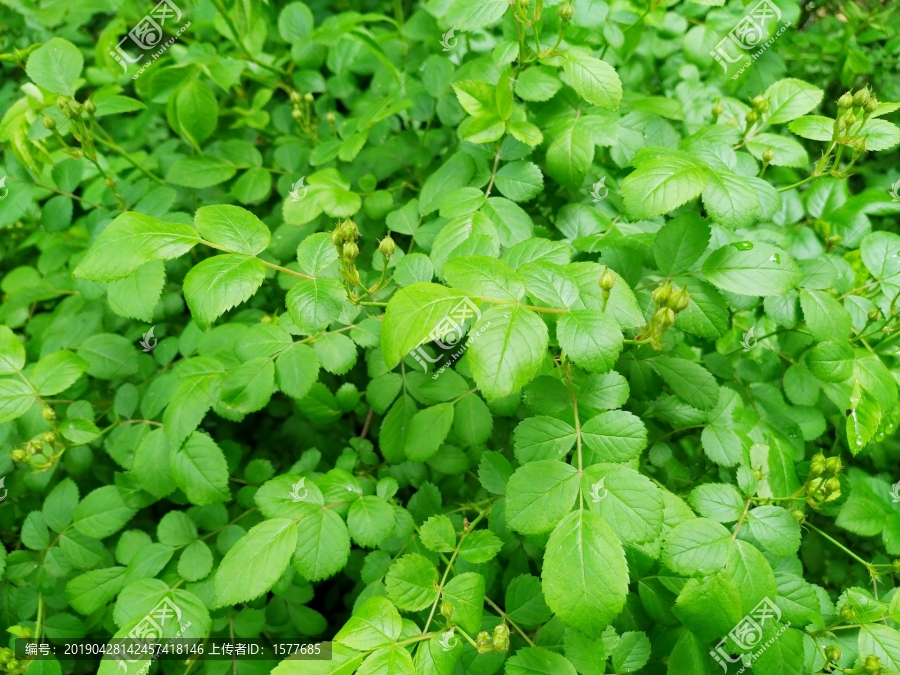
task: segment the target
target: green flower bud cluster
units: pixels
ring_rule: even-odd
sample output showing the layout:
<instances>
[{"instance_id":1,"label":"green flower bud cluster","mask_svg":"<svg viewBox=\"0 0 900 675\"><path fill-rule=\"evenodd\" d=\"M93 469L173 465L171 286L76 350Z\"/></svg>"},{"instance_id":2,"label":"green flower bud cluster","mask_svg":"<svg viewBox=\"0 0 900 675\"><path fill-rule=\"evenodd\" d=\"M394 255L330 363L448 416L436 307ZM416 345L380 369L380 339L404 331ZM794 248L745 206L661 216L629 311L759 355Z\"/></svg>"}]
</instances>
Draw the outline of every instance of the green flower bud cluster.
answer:
<instances>
[{"instance_id":1,"label":"green flower bud cluster","mask_svg":"<svg viewBox=\"0 0 900 675\"><path fill-rule=\"evenodd\" d=\"M642 333L642 335L649 330L650 344L657 350L662 348L662 339L666 330L675 323L676 314L687 308L690 302L690 295L686 288L675 289L671 282L667 282L653 291L652 297L656 305L656 310L649 323Z\"/></svg>"},{"instance_id":2,"label":"green flower bud cluster","mask_svg":"<svg viewBox=\"0 0 900 675\"><path fill-rule=\"evenodd\" d=\"M838 475L843 471L843 465L840 457L836 456L826 458L822 453L818 453L810 460L809 481L809 504L816 507L820 504L836 500L841 497L841 487Z\"/></svg>"},{"instance_id":3,"label":"green flower bud cluster","mask_svg":"<svg viewBox=\"0 0 900 675\"><path fill-rule=\"evenodd\" d=\"M486 631L480 631L476 637L476 645L479 653L483 653L504 652L508 651L510 645L509 634L509 628L505 622L496 626L491 634Z\"/></svg>"}]
</instances>

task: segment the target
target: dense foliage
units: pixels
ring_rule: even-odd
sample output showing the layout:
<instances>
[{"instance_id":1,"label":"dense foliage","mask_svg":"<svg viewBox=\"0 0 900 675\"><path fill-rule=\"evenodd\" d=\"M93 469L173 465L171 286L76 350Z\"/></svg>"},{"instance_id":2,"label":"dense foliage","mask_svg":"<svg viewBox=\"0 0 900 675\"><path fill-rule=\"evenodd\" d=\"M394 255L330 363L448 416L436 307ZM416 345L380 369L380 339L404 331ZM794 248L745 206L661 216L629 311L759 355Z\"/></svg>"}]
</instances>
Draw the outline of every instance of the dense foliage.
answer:
<instances>
[{"instance_id":1,"label":"dense foliage","mask_svg":"<svg viewBox=\"0 0 900 675\"><path fill-rule=\"evenodd\" d=\"M604 673L801 675L832 672L900 675L900 442L900 263L898 145L900 14L891 2L670 0L394 0L114 3L5 1L0 6L0 290L0 629L9 637L108 638L138 635L161 606L178 613L160 626L166 637L334 640L332 660L152 662L0 658L0 673L276 673L280 675L600 675ZM740 40L763 48L734 52Z\"/></svg>"}]
</instances>

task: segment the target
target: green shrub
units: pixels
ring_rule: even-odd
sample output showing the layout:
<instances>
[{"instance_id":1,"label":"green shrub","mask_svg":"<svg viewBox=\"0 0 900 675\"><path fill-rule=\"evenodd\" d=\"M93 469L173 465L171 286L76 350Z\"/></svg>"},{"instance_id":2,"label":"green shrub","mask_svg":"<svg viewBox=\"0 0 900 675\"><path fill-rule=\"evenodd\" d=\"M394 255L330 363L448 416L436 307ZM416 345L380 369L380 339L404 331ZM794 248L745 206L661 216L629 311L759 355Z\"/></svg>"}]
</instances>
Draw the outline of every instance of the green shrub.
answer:
<instances>
[{"instance_id":1,"label":"green shrub","mask_svg":"<svg viewBox=\"0 0 900 675\"><path fill-rule=\"evenodd\" d=\"M163 608L165 637L333 641L331 660L120 662L0 657L0 673L276 673L280 675L601 675L606 672L681 675L900 674L900 560L900 444L897 439L900 332L900 177L897 173L900 17L874 0L838 3L623 0L456 0L452 2L204 2L178 8L171 1L152 7L81 2L1 5L0 181L0 628L13 637L108 639L135 635ZM145 31L144 11L163 24L164 37Z\"/></svg>"}]
</instances>

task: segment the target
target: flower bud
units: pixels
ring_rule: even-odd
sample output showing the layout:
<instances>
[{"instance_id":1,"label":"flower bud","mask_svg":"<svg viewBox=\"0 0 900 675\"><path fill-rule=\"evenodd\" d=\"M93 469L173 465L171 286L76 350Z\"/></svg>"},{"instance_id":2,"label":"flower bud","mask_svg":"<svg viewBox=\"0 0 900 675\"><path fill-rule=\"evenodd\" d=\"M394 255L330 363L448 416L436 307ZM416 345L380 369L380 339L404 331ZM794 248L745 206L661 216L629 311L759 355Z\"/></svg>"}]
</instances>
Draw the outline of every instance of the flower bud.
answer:
<instances>
[{"instance_id":1,"label":"flower bud","mask_svg":"<svg viewBox=\"0 0 900 675\"><path fill-rule=\"evenodd\" d=\"M866 112L871 113L875 112L878 106L878 102L876 97L872 96L868 102L866 103L865 108Z\"/></svg>"},{"instance_id":2,"label":"flower bud","mask_svg":"<svg viewBox=\"0 0 900 675\"><path fill-rule=\"evenodd\" d=\"M859 137L853 141L850 145L851 149L858 155L866 152L867 148L867 141L866 137Z\"/></svg>"},{"instance_id":3,"label":"flower bud","mask_svg":"<svg viewBox=\"0 0 900 675\"><path fill-rule=\"evenodd\" d=\"M342 229L339 225L332 232L331 238L332 242L335 246L341 247L343 243Z\"/></svg>"},{"instance_id":4,"label":"flower bud","mask_svg":"<svg viewBox=\"0 0 900 675\"><path fill-rule=\"evenodd\" d=\"M874 322L879 321L882 317L881 311L876 307L869 311L867 315L867 319Z\"/></svg>"},{"instance_id":5,"label":"flower bud","mask_svg":"<svg viewBox=\"0 0 900 675\"><path fill-rule=\"evenodd\" d=\"M58 96L56 104L59 109L64 111L64 110L68 104L69 99L64 96Z\"/></svg>"},{"instance_id":6,"label":"flower bud","mask_svg":"<svg viewBox=\"0 0 900 675\"><path fill-rule=\"evenodd\" d=\"M825 458L823 454L819 453L812 457L810 464L810 468L809 475L813 478L820 476L825 470Z\"/></svg>"},{"instance_id":7,"label":"flower bud","mask_svg":"<svg viewBox=\"0 0 900 675\"><path fill-rule=\"evenodd\" d=\"M840 483L839 479L833 477L824 482L824 490L827 495L836 494L840 494Z\"/></svg>"},{"instance_id":8,"label":"flower bud","mask_svg":"<svg viewBox=\"0 0 900 675\"><path fill-rule=\"evenodd\" d=\"M296 90L292 90L289 95L290 102L293 104L299 104L303 99L302 95Z\"/></svg>"},{"instance_id":9,"label":"flower bud","mask_svg":"<svg viewBox=\"0 0 900 675\"><path fill-rule=\"evenodd\" d=\"M846 92L837 101L839 109L844 110L851 108L853 104L853 97L850 92Z\"/></svg>"},{"instance_id":10,"label":"flower bud","mask_svg":"<svg viewBox=\"0 0 900 675\"><path fill-rule=\"evenodd\" d=\"M291 113L292 118L296 120L300 119L304 116L302 111L298 109L293 109Z\"/></svg>"},{"instance_id":11,"label":"flower bud","mask_svg":"<svg viewBox=\"0 0 900 675\"><path fill-rule=\"evenodd\" d=\"M614 273L610 271L608 267L606 268L599 278L598 283L601 289L606 292L611 291L616 281L616 277Z\"/></svg>"},{"instance_id":12,"label":"flower bud","mask_svg":"<svg viewBox=\"0 0 900 675\"><path fill-rule=\"evenodd\" d=\"M574 17L575 13L574 5L570 2L566 1L558 7L557 14L560 21L564 23L570 23Z\"/></svg>"},{"instance_id":13,"label":"flower bud","mask_svg":"<svg viewBox=\"0 0 900 675\"><path fill-rule=\"evenodd\" d=\"M775 158L775 151L771 148L767 148L764 152L762 156L763 161L768 164Z\"/></svg>"},{"instance_id":14,"label":"flower bud","mask_svg":"<svg viewBox=\"0 0 900 675\"><path fill-rule=\"evenodd\" d=\"M269 324L273 323L273 320L271 316L265 315L259 321L264 324Z\"/></svg>"},{"instance_id":15,"label":"flower bud","mask_svg":"<svg viewBox=\"0 0 900 675\"><path fill-rule=\"evenodd\" d=\"M52 407L44 405L42 409L42 418L48 421L56 419L56 414Z\"/></svg>"},{"instance_id":16,"label":"flower bud","mask_svg":"<svg viewBox=\"0 0 900 675\"><path fill-rule=\"evenodd\" d=\"M714 118L717 118L725 112L725 107L721 103L717 103L712 106L712 114Z\"/></svg>"},{"instance_id":17,"label":"flower bud","mask_svg":"<svg viewBox=\"0 0 900 675\"><path fill-rule=\"evenodd\" d=\"M91 115L95 113L97 109L96 104L89 98L84 104L84 111Z\"/></svg>"},{"instance_id":18,"label":"flower bud","mask_svg":"<svg viewBox=\"0 0 900 675\"><path fill-rule=\"evenodd\" d=\"M343 257L348 260L353 260L359 255L359 251L358 246L353 241L348 241L343 244L342 253Z\"/></svg>"},{"instance_id":19,"label":"flower bud","mask_svg":"<svg viewBox=\"0 0 900 675\"><path fill-rule=\"evenodd\" d=\"M835 662L841 659L842 655L841 651L837 646L833 645L826 646L825 652L826 656L831 662Z\"/></svg>"},{"instance_id":20,"label":"flower bud","mask_svg":"<svg viewBox=\"0 0 900 675\"><path fill-rule=\"evenodd\" d=\"M116 184L116 183L115 179L111 177L107 177L104 182L107 187L113 190Z\"/></svg>"},{"instance_id":21,"label":"flower bud","mask_svg":"<svg viewBox=\"0 0 900 675\"><path fill-rule=\"evenodd\" d=\"M825 471L831 474L839 474L842 469L842 463L840 457L834 456L825 460L824 468L825 466Z\"/></svg>"},{"instance_id":22,"label":"flower bud","mask_svg":"<svg viewBox=\"0 0 900 675\"><path fill-rule=\"evenodd\" d=\"M331 124L335 123L336 118L335 114L332 112L328 112L326 115L326 120Z\"/></svg>"},{"instance_id":23,"label":"flower bud","mask_svg":"<svg viewBox=\"0 0 900 675\"><path fill-rule=\"evenodd\" d=\"M480 631L476 638L476 645L478 653L489 653L495 651L491 635L486 631Z\"/></svg>"},{"instance_id":24,"label":"flower bud","mask_svg":"<svg viewBox=\"0 0 900 675\"><path fill-rule=\"evenodd\" d=\"M46 443L54 443L57 439L56 435L52 432L47 431L42 436L42 441Z\"/></svg>"},{"instance_id":25,"label":"flower bud","mask_svg":"<svg viewBox=\"0 0 900 675\"><path fill-rule=\"evenodd\" d=\"M882 663L879 657L873 654L869 654L865 659L863 667L864 672L868 675L880 675L882 672Z\"/></svg>"},{"instance_id":26,"label":"flower bud","mask_svg":"<svg viewBox=\"0 0 900 675\"><path fill-rule=\"evenodd\" d=\"M660 305L665 305L667 302L673 290L671 283L667 283L656 288L652 293L652 297L655 302Z\"/></svg>"},{"instance_id":27,"label":"flower bud","mask_svg":"<svg viewBox=\"0 0 900 675\"><path fill-rule=\"evenodd\" d=\"M499 624L494 628L492 642L494 649L499 652L506 652L509 648L510 643L509 638L509 629L506 623L504 622Z\"/></svg>"},{"instance_id":28,"label":"flower bud","mask_svg":"<svg viewBox=\"0 0 900 675\"><path fill-rule=\"evenodd\" d=\"M891 565L893 574L900 574L900 559L895 559Z\"/></svg>"},{"instance_id":29,"label":"flower bud","mask_svg":"<svg viewBox=\"0 0 900 675\"><path fill-rule=\"evenodd\" d=\"M848 622L853 620L856 616L855 610L848 605L846 605L841 608L839 615L842 622Z\"/></svg>"},{"instance_id":30,"label":"flower bud","mask_svg":"<svg viewBox=\"0 0 900 675\"><path fill-rule=\"evenodd\" d=\"M452 604L447 601L443 601L441 605L441 612L442 616L449 621L451 618L454 608Z\"/></svg>"},{"instance_id":31,"label":"flower bud","mask_svg":"<svg viewBox=\"0 0 900 675\"><path fill-rule=\"evenodd\" d=\"M355 241L359 235L359 231L354 221L347 219L341 225L342 236L344 240L351 240Z\"/></svg>"},{"instance_id":32,"label":"flower bud","mask_svg":"<svg viewBox=\"0 0 900 675\"><path fill-rule=\"evenodd\" d=\"M758 121L759 116L756 111L752 110L745 115L745 119L749 124L753 124Z\"/></svg>"},{"instance_id":33,"label":"flower bud","mask_svg":"<svg viewBox=\"0 0 900 675\"><path fill-rule=\"evenodd\" d=\"M802 510L795 510L790 513L797 523L801 524L805 521L806 517Z\"/></svg>"},{"instance_id":34,"label":"flower bud","mask_svg":"<svg viewBox=\"0 0 900 675\"><path fill-rule=\"evenodd\" d=\"M393 255L396 250L396 245L392 238L389 235L383 238L379 244L378 250L385 258L389 258Z\"/></svg>"},{"instance_id":35,"label":"flower bud","mask_svg":"<svg viewBox=\"0 0 900 675\"><path fill-rule=\"evenodd\" d=\"M16 449L11 452L12 459L16 462L21 462L26 460L29 454L24 450L20 449Z\"/></svg>"},{"instance_id":36,"label":"flower bud","mask_svg":"<svg viewBox=\"0 0 900 675\"><path fill-rule=\"evenodd\" d=\"M668 299L668 307L672 309L675 313L681 312L689 306L690 296L686 288L682 288L673 292Z\"/></svg>"},{"instance_id":37,"label":"flower bud","mask_svg":"<svg viewBox=\"0 0 900 675\"><path fill-rule=\"evenodd\" d=\"M857 107L865 107L870 99L870 95L867 88L863 88L856 93L853 98L853 104Z\"/></svg>"},{"instance_id":38,"label":"flower bud","mask_svg":"<svg viewBox=\"0 0 900 675\"><path fill-rule=\"evenodd\" d=\"M82 113L83 107L77 100L73 99L68 103L68 109L72 117L78 117Z\"/></svg>"},{"instance_id":39,"label":"flower bud","mask_svg":"<svg viewBox=\"0 0 900 675\"><path fill-rule=\"evenodd\" d=\"M42 119L43 126L47 129L51 130L55 129L57 125L55 119L49 115L45 115Z\"/></svg>"},{"instance_id":40,"label":"flower bud","mask_svg":"<svg viewBox=\"0 0 900 675\"><path fill-rule=\"evenodd\" d=\"M849 111L843 115L843 119L846 127L850 127L856 123L857 119L855 115L854 115L852 111Z\"/></svg>"},{"instance_id":41,"label":"flower bud","mask_svg":"<svg viewBox=\"0 0 900 675\"><path fill-rule=\"evenodd\" d=\"M760 113L765 113L768 109L768 99L762 95L758 95L753 98L751 102L753 109Z\"/></svg>"},{"instance_id":42,"label":"flower bud","mask_svg":"<svg viewBox=\"0 0 900 675\"><path fill-rule=\"evenodd\" d=\"M310 103L314 101L314 97L312 93L308 93L304 95L303 99L308 103Z\"/></svg>"},{"instance_id":43,"label":"flower bud","mask_svg":"<svg viewBox=\"0 0 900 675\"><path fill-rule=\"evenodd\" d=\"M84 155L83 151L79 148L73 148L69 153L73 158L77 159L81 159Z\"/></svg>"},{"instance_id":44,"label":"flower bud","mask_svg":"<svg viewBox=\"0 0 900 675\"><path fill-rule=\"evenodd\" d=\"M665 329L674 324L675 320L675 313L670 307L663 307L658 310L654 316L654 320L660 328Z\"/></svg>"}]
</instances>

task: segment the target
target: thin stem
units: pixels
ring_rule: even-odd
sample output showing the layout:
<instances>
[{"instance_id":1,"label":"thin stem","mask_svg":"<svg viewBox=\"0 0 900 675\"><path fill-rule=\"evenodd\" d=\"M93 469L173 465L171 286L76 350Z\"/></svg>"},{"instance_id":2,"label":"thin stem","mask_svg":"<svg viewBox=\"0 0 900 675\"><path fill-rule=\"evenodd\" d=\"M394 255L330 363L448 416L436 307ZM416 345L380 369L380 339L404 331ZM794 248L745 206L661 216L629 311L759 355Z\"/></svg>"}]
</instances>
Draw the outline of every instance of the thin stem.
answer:
<instances>
[{"instance_id":1,"label":"thin stem","mask_svg":"<svg viewBox=\"0 0 900 675\"><path fill-rule=\"evenodd\" d=\"M492 188L494 184L495 179L498 169L499 161L500 157L499 157L502 146L498 146L496 153L495 152L493 167L491 175L490 180L485 193L485 197L489 197Z\"/></svg>"},{"instance_id":2,"label":"thin stem","mask_svg":"<svg viewBox=\"0 0 900 675\"><path fill-rule=\"evenodd\" d=\"M817 532L827 540L842 550L851 557L866 567L870 574L873 574L872 565L858 556L842 544L820 529L807 521L806 525L813 530Z\"/></svg>"},{"instance_id":3,"label":"thin stem","mask_svg":"<svg viewBox=\"0 0 900 675\"><path fill-rule=\"evenodd\" d=\"M578 408L577 395L574 388L569 365L566 363L565 371L573 403L574 418L576 435L577 468L579 474L583 474L583 465L582 436ZM581 490L580 477L579 475L579 509L583 509L583 491Z\"/></svg>"},{"instance_id":4,"label":"thin stem","mask_svg":"<svg viewBox=\"0 0 900 675\"><path fill-rule=\"evenodd\" d=\"M510 624L531 647L535 647L536 645L512 619L498 606L489 598L485 596L485 600L494 610L498 612L505 621Z\"/></svg>"},{"instance_id":5,"label":"thin stem","mask_svg":"<svg viewBox=\"0 0 900 675\"><path fill-rule=\"evenodd\" d=\"M748 513L752 500L748 498L746 502L744 510L742 514L735 527L734 531L732 535L732 540L736 540L737 535Z\"/></svg>"},{"instance_id":6,"label":"thin stem","mask_svg":"<svg viewBox=\"0 0 900 675\"><path fill-rule=\"evenodd\" d=\"M94 127L99 130L106 138L99 136L94 136L95 140L121 155L123 157L136 168L160 185L162 185L166 182L154 174L136 161L129 153L119 146L105 130L99 124Z\"/></svg>"}]
</instances>

